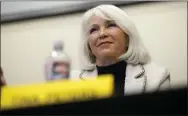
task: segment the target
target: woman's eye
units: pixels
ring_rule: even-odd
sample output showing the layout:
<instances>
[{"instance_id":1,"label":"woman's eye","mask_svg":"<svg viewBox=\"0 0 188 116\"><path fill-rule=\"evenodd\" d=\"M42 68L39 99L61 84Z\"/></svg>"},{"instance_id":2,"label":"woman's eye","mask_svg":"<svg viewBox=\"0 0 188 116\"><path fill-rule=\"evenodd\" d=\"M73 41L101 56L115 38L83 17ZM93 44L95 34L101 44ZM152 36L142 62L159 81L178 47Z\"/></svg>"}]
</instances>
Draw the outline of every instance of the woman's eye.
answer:
<instances>
[{"instance_id":1,"label":"woman's eye","mask_svg":"<svg viewBox=\"0 0 188 116\"><path fill-rule=\"evenodd\" d=\"M91 34L92 33L98 30L96 28L92 28L89 33Z\"/></svg>"}]
</instances>

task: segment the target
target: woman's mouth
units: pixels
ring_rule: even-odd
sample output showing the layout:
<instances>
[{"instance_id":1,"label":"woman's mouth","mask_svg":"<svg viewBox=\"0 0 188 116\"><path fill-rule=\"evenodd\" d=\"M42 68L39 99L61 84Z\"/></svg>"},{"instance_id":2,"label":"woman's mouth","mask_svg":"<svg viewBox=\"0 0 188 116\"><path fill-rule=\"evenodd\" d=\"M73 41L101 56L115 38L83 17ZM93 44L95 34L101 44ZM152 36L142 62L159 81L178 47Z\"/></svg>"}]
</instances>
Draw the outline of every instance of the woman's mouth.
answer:
<instances>
[{"instance_id":1,"label":"woman's mouth","mask_svg":"<svg viewBox=\"0 0 188 116\"><path fill-rule=\"evenodd\" d=\"M112 44L112 42L102 42L97 46L100 46Z\"/></svg>"}]
</instances>

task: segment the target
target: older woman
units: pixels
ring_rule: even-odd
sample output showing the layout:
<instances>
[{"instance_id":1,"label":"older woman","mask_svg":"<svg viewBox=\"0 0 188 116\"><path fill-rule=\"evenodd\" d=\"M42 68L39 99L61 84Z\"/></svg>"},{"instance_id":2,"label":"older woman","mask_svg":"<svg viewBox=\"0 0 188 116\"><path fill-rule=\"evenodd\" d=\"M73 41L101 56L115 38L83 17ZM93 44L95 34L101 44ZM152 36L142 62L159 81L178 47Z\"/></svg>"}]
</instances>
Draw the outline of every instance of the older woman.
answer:
<instances>
[{"instance_id":1,"label":"older woman","mask_svg":"<svg viewBox=\"0 0 188 116\"><path fill-rule=\"evenodd\" d=\"M139 93L157 91L166 88L170 87L170 75L166 68L155 63L151 61L150 56L141 41L140 36L134 24L123 10L113 5L100 5L96 7L89 10L84 14L83 19L82 28L82 32L84 43L84 52L86 57L90 62L91 66L84 69L79 75L80 79L85 79L91 77L97 77L97 75L106 74L113 74L115 82L115 87L117 91L117 94L122 95L126 95L134 93Z\"/></svg>"}]
</instances>

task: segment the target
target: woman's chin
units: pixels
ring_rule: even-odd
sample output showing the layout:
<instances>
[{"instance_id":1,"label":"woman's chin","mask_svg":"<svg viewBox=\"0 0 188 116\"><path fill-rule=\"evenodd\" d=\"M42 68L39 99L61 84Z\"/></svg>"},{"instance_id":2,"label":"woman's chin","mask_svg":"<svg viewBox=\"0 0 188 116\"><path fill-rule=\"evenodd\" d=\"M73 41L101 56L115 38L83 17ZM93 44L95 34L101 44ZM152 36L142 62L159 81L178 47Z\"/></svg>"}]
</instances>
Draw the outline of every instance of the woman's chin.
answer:
<instances>
[{"instance_id":1,"label":"woman's chin","mask_svg":"<svg viewBox=\"0 0 188 116\"><path fill-rule=\"evenodd\" d=\"M109 56L113 56L113 51L110 49L104 49L100 51L100 56L108 57Z\"/></svg>"}]
</instances>

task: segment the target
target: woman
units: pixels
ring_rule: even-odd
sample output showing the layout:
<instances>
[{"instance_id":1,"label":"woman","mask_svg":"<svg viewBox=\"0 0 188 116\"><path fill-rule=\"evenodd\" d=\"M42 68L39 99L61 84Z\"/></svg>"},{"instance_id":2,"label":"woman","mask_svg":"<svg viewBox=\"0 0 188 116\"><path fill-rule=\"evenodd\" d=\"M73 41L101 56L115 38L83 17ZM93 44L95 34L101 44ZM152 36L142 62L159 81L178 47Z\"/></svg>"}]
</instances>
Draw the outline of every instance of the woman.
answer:
<instances>
[{"instance_id":1,"label":"woman","mask_svg":"<svg viewBox=\"0 0 188 116\"><path fill-rule=\"evenodd\" d=\"M109 73L114 75L116 94L121 95L126 95L138 93L149 92L161 90L170 86L170 75L166 68L163 67L152 62L148 53L146 49L142 43L138 32L133 22L132 22L124 11L113 5L100 5L96 7L89 10L84 14L82 26L82 32L84 43L84 52L86 57L92 65L92 67L86 68L79 74L80 79L85 79L88 77L95 77L102 74L109 74Z\"/></svg>"}]
</instances>

